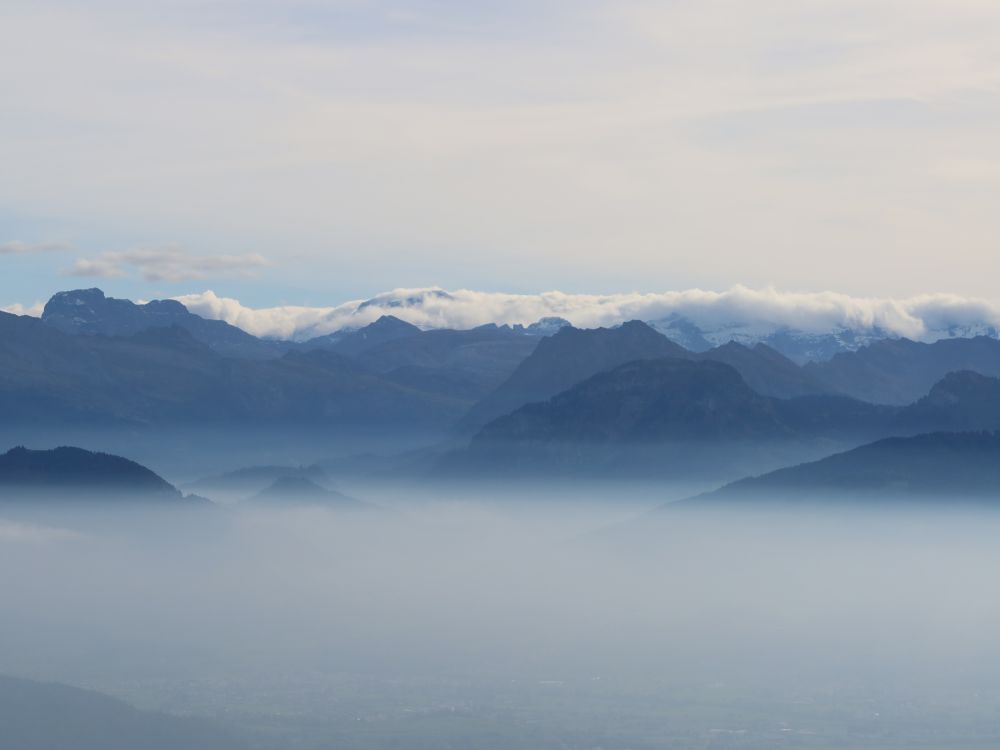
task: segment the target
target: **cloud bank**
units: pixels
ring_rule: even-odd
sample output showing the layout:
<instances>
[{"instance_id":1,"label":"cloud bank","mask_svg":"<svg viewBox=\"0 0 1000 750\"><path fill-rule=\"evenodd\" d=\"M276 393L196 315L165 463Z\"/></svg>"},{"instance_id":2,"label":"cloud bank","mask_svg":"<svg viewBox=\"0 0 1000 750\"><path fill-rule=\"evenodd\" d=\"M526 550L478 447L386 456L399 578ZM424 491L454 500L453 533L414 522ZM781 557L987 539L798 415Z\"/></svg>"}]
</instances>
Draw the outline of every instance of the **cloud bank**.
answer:
<instances>
[{"instance_id":1,"label":"cloud bank","mask_svg":"<svg viewBox=\"0 0 1000 750\"><path fill-rule=\"evenodd\" d=\"M467 290L447 291L439 288L397 289L366 300L355 300L328 307L286 306L254 309L210 291L176 297L193 312L208 318L224 320L258 336L300 340L369 324L382 315L390 314L424 328L469 328L485 324L529 324L545 317L559 316L580 327L612 326L633 319L658 322L681 316L707 332L730 331L753 335L787 328L817 334L848 330L928 340L954 335L995 334L1000 325L1000 303L948 294L930 294L901 299L851 296L834 292L798 293L738 286L722 292L700 290L598 295L567 294L555 291L531 295Z\"/></svg>"}]
</instances>

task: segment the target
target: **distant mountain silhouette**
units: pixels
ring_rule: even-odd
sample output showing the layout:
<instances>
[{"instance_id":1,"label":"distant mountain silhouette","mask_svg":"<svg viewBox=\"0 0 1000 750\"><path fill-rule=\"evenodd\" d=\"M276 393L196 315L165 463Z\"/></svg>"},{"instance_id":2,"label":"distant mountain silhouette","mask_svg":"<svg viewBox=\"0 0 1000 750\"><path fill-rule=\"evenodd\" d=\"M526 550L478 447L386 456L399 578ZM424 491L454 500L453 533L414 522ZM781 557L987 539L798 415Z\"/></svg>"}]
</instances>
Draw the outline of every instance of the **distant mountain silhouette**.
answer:
<instances>
[{"instance_id":1,"label":"distant mountain silhouette","mask_svg":"<svg viewBox=\"0 0 1000 750\"><path fill-rule=\"evenodd\" d=\"M303 345L308 348L330 348L349 356L355 356L372 347L421 333L419 328L394 316L384 314L373 323L353 331L342 331L311 339Z\"/></svg>"},{"instance_id":2,"label":"distant mountain silhouette","mask_svg":"<svg viewBox=\"0 0 1000 750\"><path fill-rule=\"evenodd\" d=\"M535 322L526 326L516 325L512 327L516 331L522 330L529 335L542 336L552 336L564 327L571 327L572 324L567 320L563 318L555 316L549 316L542 318Z\"/></svg>"},{"instance_id":3,"label":"distant mountain silhouette","mask_svg":"<svg viewBox=\"0 0 1000 750\"><path fill-rule=\"evenodd\" d=\"M490 423L476 437L476 441L611 442L641 442L683 439L754 438L792 435L792 431L782 420L773 400L762 396L750 389L734 368L719 362L667 359L635 361L596 375L545 402L532 403Z\"/></svg>"},{"instance_id":4,"label":"distant mountain silhouette","mask_svg":"<svg viewBox=\"0 0 1000 750\"><path fill-rule=\"evenodd\" d=\"M248 505L277 507L312 506L348 510L358 510L374 507L334 490L328 489L303 476L287 476L276 479L270 486L249 498L246 502Z\"/></svg>"},{"instance_id":5,"label":"distant mountain silhouette","mask_svg":"<svg viewBox=\"0 0 1000 750\"><path fill-rule=\"evenodd\" d=\"M844 396L817 395L786 399L764 396L751 389L734 367L712 360L667 358L635 361L596 375L546 401L528 404L487 424L472 439L467 450L455 452L442 459L442 471L464 473L510 471L517 467L536 473L563 472L570 468L584 472L619 471L630 466L639 474L703 472L742 464L751 465L754 454L766 465L780 465L782 459L800 460L839 445L852 444L891 434L899 414L898 408L867 404Z\"/></svg>"},{"instance_id":6,"label":"distant mountain silhouette","mask_svg":"<svg viewBox=\"0 0 1000 750\"><path fill-rule=\"evenodd\" d=\"M226 358L179 327L151 328L128 337L65 334L36 319L0 313L0 410L7 423L111 425L310 425L343 430L401 428L416 430L443 428L466 409L468 401L401 385L369 371L355 360L329 351L292 352L272 360Z\"/></svg>"},{"instance_id":7,"label":"distant mountain silhouette","mask_svg":"<svg viewBox=\"0 0 1000 750\"><path fill-rule=\"evenodd\" d=\"M81 497L114 500L137 500L180 501L184 499L181 492L146 467L122 457L71 447L62 447L49 450L32 450L22 447L17 447L0 456L0 499L11 500L39 495L70 499Z\"/></svg>"},{"instance_id":8,"label":"distant mountain silhouette","mask_svg":"<svg viewBox=\"0 0 1000 750\"><path fill-rule=\"evenodd\" d=\"M634 360L662 357L686 358L691 354L641 321L632 321L615 328L581 329L565 327L550 337L543 338L531 354L520 363L505 382L469 410L461 422L461 430L472 434L481 426L528 403L544 401L594 375Z\"/></svg>"},{"instance_id":9,"label":"distant mountain silhouette","mask_svg":"<svg viewBox=\"0 0 1000 750\"><path fill-rule=\"evenodd\" d=\"M944 503L964 498L983 498L1000 502L1000 432L937 432L915 436L887 438L813 462L778 470L761 476L744 479L684 503L693 506L717 502L756 501L773 502L830 500L848 498L862 499L895 498L934 498Z\"/></svg>"},{"instance_id":10,"label":"distant mountain silhouette","mask_svg":"<svg viewBox=\"0 0 1000 750\"><path fill-rule=\"evenodd\" d=\"M663 358L710 360L725 363L735 368L752 388L761 394L778 398L792 398L805 395L834 393L835 389L806 372L803 368L777 351L761 343L751 348L734 342L696 353L678 345L645 323L633 321L616 328L587 330L567 327L540 343L537 349L517 367L508 380L470 409L460 422L460 429L468 435L489 422L526 404L545 400L596 374L635 360Z\"/></svg>"},{"instance_id":11,"label":"distant mountain silhouette","mask_svg":"<svg viewBox=\"0 0 1000 750\"><path fill-rule=\"evenodd\" d=\"M266 465L246 467L222 474L203 478L186 486L190 489L210 495L214 492L239 493L245 496L249 493L257 492L271 486L276 480L284 478L304 478L321 484L328 479L326 473L320 466L288 466Z\"/></svg>"},{"instance_id":12,"label":"distant mountain silhouette","mask_svg":"<svg viewBox=\"0 0 1000 750\"><path fill-rule=\"evenodd\" d=\"M724 345L710 349L698 355L700 359L722 362L735 368L751 388L762 395L780 398L791 398L800 396L832 393L833 389L813 376L791 360L776 350L764 344L757 344L751 348L735 342L731 342Z\"/></svg>"},{"instance_id":13,"label":"distant mountain silhouette","mask_svg":"<svg viewBox=\"0 0 1000 750\"><path fill-rule=\"evenodd\" d=\"M430 330L379 342L356 352L356 360L370 370L397 384L460 399L478 399L498 386L537 346L540 338L524 329L487 325L467 330ZM343 351L338 344L333 351Z\"/></svg>"},{"instance_id":14,"label":"distant mountain silhouette","mask_svg":"<svg viewBox=\"0 0 1000 750\"><path fill-rule=\"evenodd\" d=\"M911 403L927 395L933 385L950 372L967 370L990 376L1000 376L1000 341L985 336L966 339L946 339L928 344L902 339L886 339L861 348L856 351L838 354L828 361L808 363L803 369L806 373L835 391L862 400L877 403L901 405Z\"/></svg>"},{"instance_id":15,"label":"distant mountain silhouette","mask_svg":"<svg viewBox=\"0 0 1000 750\"><path fill-rule=\"evenodd\" d=\"M206 319L192 313L181 303L174 300L156 300L143 304L137 304L129 300L109 298L99 288L58 292L45 305L41 318L44 323L66 333L79 335L130 336L150 329L179 327L189 332L192 337L219 353L229 357L266 359L280 356L290 348L290 344L259 339L244 331L223 321Z\"/></svg>"},{"instance_id":16,"label":"distant mountain silhouette","mask_svg":"<svg viewBox=\"0 0 1000 750\"><path fill-rule=\"evenodd\" d=\"M787 326L756 323L739 319L704 329L689 319L679 314L673 314L665 318L649 321L652 326L691 351L702 352L731 341L750 347L762 344L780 353L798 365L813 361L823 362L841 352L852 351L873 341L889 337L889 333L876 327L853 329L841 327L824 332L810 332Z\"/></svg>"},{"instance_id":17,"label":"distant mountain silhouette","mask_svg":"<svg viewBox=\"0 0 1000 750\"><path fill-rule=\"evenodd\" d=\"M42 320L0 313L0 410L7 424L142 428L216 426L236 429L313 428L340 434L436 433L457 425L468 435L528 404L544 402L595 376L634 361L669 358L730 364L757 395L796 402L773 408L794 434L846 436L861 431L867 437L949 428L999 427L989 410L972 405L986 395L965 395L963 407L943 385L934 398L899 413L894 424L888 412L859 405L858 400L901 406L921 399L947 374L958 369L1000 376L1000 342L990 338L950 339L931 344L889 339L803 368L768 346L730 343L699 353L690 352L642 322L632 321L616 328L581 330L555 318L529 327L488 325L464 331L422 330L389 314L358 331L339 333L319 343L263 342L223 322L203 320L171 300L140 305L106 297L100 290L78 290L53 296Z\"/></svg>"},{"instance_id":18,"label":"distant mountain silhouette","mask_svg":"<svg viewBox=\"0 0 1000 750\"><path fill-rule=\"evenodd\" d=\"M992 377L969 371L961 371L948 374L932 387L928 395L902 410L898 423L908 431L941 430L968 431L973 430L1000 430L1000 378Z\"/></svg>"},{"instance_id":19,"label":"distant mountain silhouette","mask_svg":"<svg viewBox=\"0 0 1000 750\"><path fill-rule=\"evenodd\" d=\"M0 675L0 744L11 750L160 750L242 750L249 746L215 723L200 719L176 717L165 714L140 711L121 701L99 693L58 684L37 682Z\"/></svg>"}]
</instances>

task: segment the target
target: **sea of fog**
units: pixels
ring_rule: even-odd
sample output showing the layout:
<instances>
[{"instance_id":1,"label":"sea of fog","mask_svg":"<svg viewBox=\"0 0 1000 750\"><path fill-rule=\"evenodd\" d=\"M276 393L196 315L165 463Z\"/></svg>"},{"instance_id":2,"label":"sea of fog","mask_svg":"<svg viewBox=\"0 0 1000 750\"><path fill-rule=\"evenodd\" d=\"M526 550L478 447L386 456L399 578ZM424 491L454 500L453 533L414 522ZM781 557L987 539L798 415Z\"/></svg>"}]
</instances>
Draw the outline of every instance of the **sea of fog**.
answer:
<instances>
[{"instance_id":1,"label":"sea of fog","mask_svg":"<svg viewBox=\"0 0 1000 750\"><path fill-rule=\"evenodd\" d=\"M1000 565L1000 515L984 510L942 510L948 503L873 508L672 510L657 507L698 488L645 485L423 485L365 482L341 488L378 508L356 513L315 509L163 511L6 517L0 524L0 673L93 687L145 708L212 717L244 731L254 747L422 748L427 747L585 748L720 747L995 747L1000 735L1000 608L995 581Z\"/></svg>"}]
</instances>

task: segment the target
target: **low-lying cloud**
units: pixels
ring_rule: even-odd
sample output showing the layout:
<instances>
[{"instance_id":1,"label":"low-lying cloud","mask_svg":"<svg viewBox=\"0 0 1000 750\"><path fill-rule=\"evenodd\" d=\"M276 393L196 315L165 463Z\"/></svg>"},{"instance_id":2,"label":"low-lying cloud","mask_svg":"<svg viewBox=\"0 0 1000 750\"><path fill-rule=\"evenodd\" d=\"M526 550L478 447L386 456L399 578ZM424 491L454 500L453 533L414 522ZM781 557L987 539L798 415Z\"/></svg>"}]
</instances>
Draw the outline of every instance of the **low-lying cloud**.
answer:
<instances>
[{"instance_id":1,"label":"low-lying cloud","mask_svg":"<svg viewBox=\"0 0 1000 750\"><path fill-rule=\"evenodd\" d=\"M101 278L121 278L138 272L144 280L154 282L178 282L204 279L215 275L248 276L258 269L270 265L269 260L258 254L193 255L181 247L167 246L154 248L140 248L123 251L109 251L92 258L78 259L66 273L71 276Z\"/></svg>"},{"instance_id":2,"label":"low-lying cloud","mask_svg":"<svg viewBox=\"0 0 1000 750\"><path fill-rule=\"evenodd\" d=\"M285 306L253 309L232 298L220 297L212 291L176 297L193 312L208 318L224 320L258 336L301 340L371 323L382 315L392 315L424 328L466 329L485 324L529 324L545 317L559 316L580 327L613 326L628 320L665 321L678 316L689 320L705 331L729 330L753 335L788 328L811 333L824 333L842 330L875 332L926 341L951 335L994 334L1000 326L1000 303L948 294L930 294L901 299L851 296L832 292L795 293L738 286L722 292L697 290L599 295L568 294L554 291L531 295L468 290L446 291L438 288L398 289L364 300L355 300L328 307Z\"/></svg>"}]
</instances>

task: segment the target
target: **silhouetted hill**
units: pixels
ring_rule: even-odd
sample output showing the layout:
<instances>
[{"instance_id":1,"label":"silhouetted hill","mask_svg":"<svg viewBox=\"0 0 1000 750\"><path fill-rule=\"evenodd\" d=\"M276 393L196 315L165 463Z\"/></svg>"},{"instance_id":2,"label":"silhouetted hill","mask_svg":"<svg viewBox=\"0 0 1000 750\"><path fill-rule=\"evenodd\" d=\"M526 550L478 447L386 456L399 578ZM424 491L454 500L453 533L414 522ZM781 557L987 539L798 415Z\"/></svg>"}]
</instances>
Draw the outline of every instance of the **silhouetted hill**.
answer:
<instances>
[{"instance_id":1,"label":"silhouetted hill","mask_svg":"<svg viewBox=\"0 0 1000 750\"><path fill-rule=\"evenodd\" d=\"M934 430L954 430L959 431L1000 429L1000 379L969 371L951 372L932 387L928 395L902 410L899 419L899 425L909 431Z\"/></svg>"},{"instance_id":2,"label":"silhouetted hill","mask_svg":"<svg viewBox=\"0 0 1000 750\"><path fill-rule=\"evenodd\" d=\"M13 499L30 495L49 495L60 498L87 497L99 497L105 499L146 499L172 501L180 501L183 497L178 490L146 467L122 457L70 447L64 447L48 450L32 450L22 447L17 447L0 456L0 498Z\"/></svg>"},{"instance_id":3,"label":"silhouetted hill","mask_svg":"<svg viewBox=\"0 0 1000 750\"><path fill-rule=\"evenodd\" d=\"M157 750L237 750L249 747L223 728L204 720L140 711L121 701L96 692L57 684L36 682L0 675L0 745L11 750Z\"/></svg>"},{"instance_id":4,"label":"silhouetted hill","mask_svg":"<svg viewBox=\"0 0 1000 750\"><path fill-rule=\"evenodd\" d=\"M775 466L828 453L837 447L883 436L893 429L898 408L872 405L841 396L819 395L785 399L762 396L749 387L734 367L713 360L667 359L634 361L592 377L544 402L530 403L484 426L472 439L467 450L450 453L439 464L442 472L466 474L523 471L534 473L619 473L681 475L731 475L736 467Z\"/></svg>"},{"instance_id":5,"label":"silhouetted hill","mask_svg":"<svg viewBox=\"0 0 1000 750\"><path fill-rule=\"evenodd\" d=\"M909 497L938 499L944 502L973 497L1000 501L1000 432L969 432L957 433L937 432L910 437L887 438L813 462L774 471L762 476L744 479L684 503L691 506L715 502L744 501L817 501L847 498L868 499Z\"/></svg>"},{"instance_id":6,"label":"silhouetted hill","mask_svg":"<svg viewBox=\"0 0 1000 750\"><path fill-rule=\"evenodd\" d=\"M901 405L911 403L928 394L932 386L949 372L967 370L986 375L1000 376L1000 341L984 336L967 339L945 339L929 344L902 339L888 339L877 342L853 352L842 353L825 362L815 362L804 365L805 372L834 391L869 402Z\"/></svg>"},{"instance_id":7,"label":"silhouetted hill","mask_svg":"<svg viewBox=\"0 0 1000 750\"><path fill-rule=\"evenodd\" d=\"M731 342L696 355L701 359L717 361L730 365L738 371L749 386L762 395L778 398L792 398L800 396L832 393L832 388L821 382L800 366L776 350L764 344L757 344L751 348L735 342Z\"/></svg>"},{"instance_id":8,"label":"silhouetted hill","mask_svg":"<svg viewBox=\"0 0 1000 750\"><path fill-rule=\"evenodd\" d=\"M349 356L355 356L372 347L421 333L419 328L394 316L384 315L372 323L354 331L339 332L311 339L302 345L306 348L328 348Z\"/></svg>"},{"instance_id":9,"label":"silhouetted hill","mask_svg":"<svg viewBox=\"0 0 1000 750\"><path fill-rule=\"evenodd\" d=\"M334 490L328 489L303 476L285 476L277 479L268 487L248 499L246 503L251 505L275 507L314 506L347 510L357 510L374 507Z\"/></svg>"},{"instance_id":10,"label":"silhouetted hill","mask_svg":"<svg viewBox=\"0 0 1000 750\"><path fill-rule=\"evenodd\" d=\"M545 402L532 403L490 423L476 436L475 441L606 442L645 442L683 439L692 440L786 436L793 433L782 421L773 401L751 390L733 367L718 362L675 359L635 361L596 375Z\"/></svg>"},{"instance_id":11,"label":"silhouetted hill","mask_svg":"<svg viewBox=\"0 0 1000 750\"><path fill-rule=\"evenodd\" d=\"M534 350L497 389L472 407L462 420L460 426L463 431L473 433L481 426L526 404L546 400L594 375L634 360L667 357L684 358L692 355L641 321L632 321L615 328L583 329L565 327L550 337L541 339Z\"/></svg>"},{"instance_id":12,"label":"silhouetted hill","mask_svg":"<svg viewBox=\"0 0 1000 750\"><path fill-rule=\"evenodd\" d=\"M521 362L533 352L539 341L538 336L504 326L487 325L467 330L433 330L379 344L365 350L358 355L358 361L368 368L401 385L462 398L478 399L501 384Z\"/></svg>"},{"instance_id":13,"label":"silhouetted hill","mask_svg":"<svg viewBox=\"0 0 1000 750\"><path fill-rule=\"evenodd\" d=\"M245 496L249 493L257 492L270 486L278 479L287 478L303 478L320 483L327 481L327 475L323 468L315 465L309 466L286 466L269 465L247 467L222 474L204 478L192 483L186 487L209 495L214 492L241 493Z\"/></svg>"},{"instance_id":14,"label":"silhouetted hill","mask_svg":"<svg viewBox=\"0 0 1000 750\"><path fill-rule=\"evenodd\" d=\"M58 292L45 305L41 318L44 323L65 333L77 335L130 336L150 329L176 327L184 328L196 339L219 353L229 357L266 359L279 356L290 348L290 344L259 339L244 331L223 321L206 319L192 313L182 304L174 300L156 300L143 304L137 304L129 300L108 298L99 288Z\"/></svg>"},{"instance_id":15,"label":"silhouetted hill","mask_svg":"<svg viewBox=\"0 0 1000 750\"><path fill-rule=\"evenodd\" d=\"M303 350L328 350L351 358L365 369L401 386L450 397L472 401L477 400L500 384L534 349L542 332L557 329L556 322L515 327L488 325L466 330L441 329L425 331L392 316L383 316L375 322L353 332L339 332L310 340L297 347Z\"/></svg>"}]
</instances>

